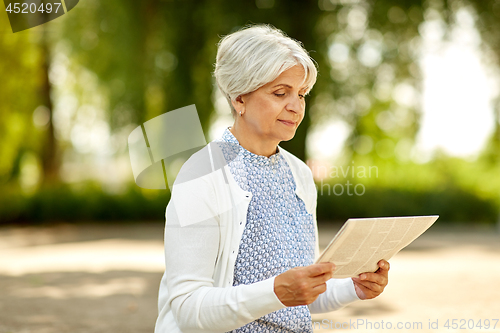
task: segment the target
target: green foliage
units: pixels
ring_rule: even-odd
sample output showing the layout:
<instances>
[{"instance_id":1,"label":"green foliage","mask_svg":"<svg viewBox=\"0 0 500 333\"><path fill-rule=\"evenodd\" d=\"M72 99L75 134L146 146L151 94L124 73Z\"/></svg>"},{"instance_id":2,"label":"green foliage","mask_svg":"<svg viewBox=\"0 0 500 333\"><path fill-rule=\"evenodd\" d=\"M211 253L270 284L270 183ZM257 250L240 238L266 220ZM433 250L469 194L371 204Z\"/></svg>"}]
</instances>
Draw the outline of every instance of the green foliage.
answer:
<instances>
[{"instance_id":1,"label":"green foliage","mask_svg":"<svg viewBox=\"0 0 500 333\"><path fill-rule=\"evenodd\" d=\"M62 151L61 160L71 160L71 153L88 155L72 146L77 121L93 118L84 112L92 106L101 112L115 142L117 158L126 151L126 134L136 125L165 112L187 105L196 104L206 134L214 115L213 94L215 86L211 76L218 38L250 23L271 23L302 43L319 64L319 78L308 99L306 116L294 139L280 145L302 159L306 160L305 141L311 126L336 118L348 123L353 132L346 143L345 159L366 165L377 165L380 176L362 180L367 192L361 196L319 195L318 216L323 219L343 219L354 216L441 214L441 221L473 221L494 222L498 217L500 178L500 98L495 105L495 132L480 159L472 162L435 155L433 162L421 165L398 160L410 161L410 150L419 127L420 109L418 98L422 78L418 65L417 51L421 42L419 29L425 20L441 20L450 27L459 8L474 8L477 28L482 37L487 62L498 65L500 50L500 6L498 1L390 0L379 1L281 0L235 1L221 0L180 1L84 0L69 14L51 23L50 38L45 38L41 28L15 34L0 33L0 221L7 222L62 220L69 221L106 220L162 219L168 196L168 192L142 191L133 184L124 194L109 194L98 184L46 184L33 194L24 194L16 184L22 183L23 163L27 156L36 156L30 164L46 166L46 150L52 151L47 142L54 137ZM33 126L33 110L46 103L48 95L66 122L59 123L55 136L43 125ZM52 77L48 88L45 79L49 71L42 66L45 53L52 56ZM395 91L415 91L416 100L406 99ZM80 133L82 138L96 123L91 122ZM0 22L0 32L8 31L7 20ZM372 55L371 61L362 55L367 49ZM51 84L58 86L51 92Z\"/></svg>"},{"instance_id":2,"label":"green foliage","mask_svg":"<svg viewBox=\"0 0 500 333\"><path fill-rule=\"evenodd\" d=\"M58 221L70 222L105 221L135 221L151 220L160 221L164 219L165 208L170 197L168 191L155 191L143 190L132 184L123 194L111 194L106 192L97 184L90 183L83 186L73 187L66 185L55 186L41 189L32 195L26 195L16 190L4 191L0 194L0 224L21 223L42 223ZM355 217L427 215L435 214L440 215L439 222L468 223L496 223L499 213L499 200L491 197L485 198L465 189L451 186L437 190L427 189L415 189L383 185L366 185L363 195L358 196L351 190L349 196L346 189L342 195L335 195L332 189L335 182L318 184L318 205L317 212L318 220L341 221Z\"/></svg>"},{"instance_id":3,"label":"green foliage","mask_svg":"<svg viewBox=\"0 0 500 333\"><path fill-rule=\"evenodd\" d=\"M41 62L40 51L37 46L37 36L29 32L11 33L6 14L0 21L0 185L17 175L19 162L24 151L29 149L40 150L40 140L42 129L38 129L33 126L33 112L41 103L40 95L41 75Z\"/></svg>"},{"instance_id":4,"label":"green foliage","mask_svg":"<svg viewBox=\"0 0 500 333\"><path fill-rule=\"evenodd\" d=\"M330 46L330 50L324 50L321 55L329 57L322 72L329 71L328 89L320 92L314 103L314 116L316 122L334 117L348 123L352 129L350 137L346 143L346 154L355 159L362 154L376 157L378 152L374 148L380 142L378 150L387 157L386 151L392 150L401 139L413 140L418 130L420 107L416 98L404 98L398 91L410 91L416 96L420 90L421 73L417 64L417 51L420 41L419 26L424 20L423 13L429 5L418 0L406 1L367 1L349 5L326 5L329 1L321 1L326 12L321 18L318 29Z\"/></svg>"},{"instance_id":5,"label":"green foliage","mask_svg":"<svg viewBox=\"0 0 500 333\"><path fill-rule=\"evenodd\" d=\"M317 183L318 193L318 218L326 220L344 220L350 217L427 215L437 214L441 216L439 222L496 223L500 215L500 173L498 167L479 161L467 161L457 158L451 158L441 154L426 164L404 163L398 164L388 161L376 161L365 159L364 163L353 163L342 167L346 176L340 172L327 174L329 178ZM347 194L347 181L351 183L350 190L351 195ZM363 195L356 195L353 188L359 185L357 193ZM348 171L347 167L354 167L355 173ZM334 184L339 184L334 192ZM366 170L373 168L371 174Z\"/></svg>"},{"instance_id":6,"label":"green foliage","mask_svg":"<svg viewBox=\"0 0 500 333\"><path fill-rule=\"evenodd\" d=\"M123 194L111 194L103 190L99 184L89 183L75 186L59 185L42 188L32 195L26 195L17 190L3 191L0 195L0 218L1 224L10 223L40 223L50 221L78 222L83 221L126 221L149 220L164 220L165 209L170 196L169 191L142 190L132 183Z\"/></svg>"},{"instance_id":7,"label":"green foliage","mask_svg":"<svg viewBox=\"0 0 500 333\"><path fill-rule=\"evenodd\" d=\"M322 13L316 1L244 1L237 4L228 0L205 0L193 2L179 1L124 1L112 0L106 1L88 0L79 4L78 10L72 13L72 19L65 19L60 40L66 44L73 63L89 70L97 76L102 95L108 100L107 117L113 131L131 123L138 124L161 114L187 105L196 104L203 129L207 134L214 112L212 99L215 87L212 74L219 38L250 23L270 23L282 29L292 37L302 41L307 49L316 51L324 40L317 42L315 24ZM310 122L307 117L293 141L284 144L286 149L305 159L305 140Z\"/></svg>"},{"instance_id":8,"label":"green foliage","mask_svg":"<svg viewBox=\"0 0 500 333\"><path fill-rule=\"evenodd\" d=\"M317 212L318 220L345 220L352 217L373 217L427 215L440 215L439 222L466 223L486 223L493 224L498 220L499 209L497 200L481 198L460 188L448 188L440 190L416 190L376 186L366 187L366 191L362 196L344 194L340 196L323 194L318 196L318 207Z\"/></svg>"}]
</instances>

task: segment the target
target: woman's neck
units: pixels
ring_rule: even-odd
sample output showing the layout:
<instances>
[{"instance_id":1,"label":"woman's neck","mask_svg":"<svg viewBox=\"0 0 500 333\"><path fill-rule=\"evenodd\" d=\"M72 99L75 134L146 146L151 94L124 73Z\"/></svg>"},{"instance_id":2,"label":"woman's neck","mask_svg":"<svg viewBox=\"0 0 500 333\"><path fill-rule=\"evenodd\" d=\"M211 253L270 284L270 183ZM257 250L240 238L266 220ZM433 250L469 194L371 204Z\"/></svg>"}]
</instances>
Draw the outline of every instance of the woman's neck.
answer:
<instances>
[{"instance_id":1,"label":"woman's neck","mask_svg":"<svg viewBox=\"0 0 500 333\"><path fill-rule=\"evenodd\" d=\"M280 142L272 142L264 140L256 134L244 129L236 124L229 128L230 132L235 136L241 146L252 153L263 156L269 157L273 155L277 152L277 146Z\"/></svg>"}]
</instances>

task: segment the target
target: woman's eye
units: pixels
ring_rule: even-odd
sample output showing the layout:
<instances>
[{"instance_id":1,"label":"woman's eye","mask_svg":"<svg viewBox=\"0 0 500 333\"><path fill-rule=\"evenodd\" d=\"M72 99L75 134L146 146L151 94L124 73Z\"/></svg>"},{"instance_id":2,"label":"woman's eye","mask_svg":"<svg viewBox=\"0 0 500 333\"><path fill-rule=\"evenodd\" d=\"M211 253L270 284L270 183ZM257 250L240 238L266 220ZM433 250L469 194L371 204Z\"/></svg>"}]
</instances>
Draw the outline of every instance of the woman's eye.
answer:
<instances>
[{"instance_id":1,"label":"woman's eye","mask_svg":"<svg viewBox=\"0 0 500 333\"><path fill-rule=\"evenodd\" d=\"M298 96L302 99L306 98L305 97L305 95L298 94L300 95Z\"/></svg>"},{"instance_id":2,"label":"woman's eye","mask_svg":"<svg viewBox=\"0 0 500 333\"><path fill-rule=\"evenodd\" d=\"M284 93L280 93L282 94L278 93L274 93L275 95L279 97L282 97L286 94Z\"/></svg>"}]
</instances>

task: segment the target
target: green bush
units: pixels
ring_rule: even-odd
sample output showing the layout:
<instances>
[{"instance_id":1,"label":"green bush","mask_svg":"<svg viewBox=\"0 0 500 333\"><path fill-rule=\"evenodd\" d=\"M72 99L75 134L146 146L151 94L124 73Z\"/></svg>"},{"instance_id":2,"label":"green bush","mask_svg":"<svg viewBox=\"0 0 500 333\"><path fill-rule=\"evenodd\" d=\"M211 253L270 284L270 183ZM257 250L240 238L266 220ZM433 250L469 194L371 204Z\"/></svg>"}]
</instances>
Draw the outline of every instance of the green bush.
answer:
<instances>
[{"instance_id":1,"label":"green bush","mask_svg":"<svg viewBox=\"0 0 500 333\"><path fill-rule=\"evenodd\" d=\"M0 223L40 223L50 221L78 222L83 221L112 221L163 220L166 206L171 194L164 190L142 190L133 183L123 192L119 194L107 193L96 183L87 183L76 186L60 185L42 188L32 195L27 195L17 190L5 190L0 193ZM318 220L343 221L351 217L400 216L419 215L440 215L440 222L495 223L499 215L498 203L492 199L486 199L457 187L447 187L440 190L409 189L395 188L375 184L367 185L363 195L349 194L335 195L332 190L329 194L325 188L321 189L318 184L318 203L317 212Z\"/></svg>"},{"instance_id":2,"label":"green bush","mask_svg":"<svg viewBox=\"0 0 500 333\"><path fill-rule=\"evenodd\" d=\"M345 220L351 217L413 216L414 215L440 215L439 222L495 223L499 215L498 203L494 200L481 198L460 188L447 188L440 190L414 190L384 187L380 186L367 187L363 196L354 194L350 196L345 193L339 196L319 191L317 212L318 220Z\"/></svg>"},{"instance_id":3,"label":"green bush","mask_svg":"<svg viewBox=\"0 0 500 333\"><path fill-rule=\"evenodd\" d=\"M61 184L40 189L32 195L27 195L15 190L3 191L0 195L0 223L38 223L46 221L66 221L64 222L99 220L114 221L163 220L166 206L170 196L169 192L164 190L142 190L134 184L130 185L122 194L112 194L105 191L97 184L90 183L74 186Z\"/></svg>"}]
</instances>

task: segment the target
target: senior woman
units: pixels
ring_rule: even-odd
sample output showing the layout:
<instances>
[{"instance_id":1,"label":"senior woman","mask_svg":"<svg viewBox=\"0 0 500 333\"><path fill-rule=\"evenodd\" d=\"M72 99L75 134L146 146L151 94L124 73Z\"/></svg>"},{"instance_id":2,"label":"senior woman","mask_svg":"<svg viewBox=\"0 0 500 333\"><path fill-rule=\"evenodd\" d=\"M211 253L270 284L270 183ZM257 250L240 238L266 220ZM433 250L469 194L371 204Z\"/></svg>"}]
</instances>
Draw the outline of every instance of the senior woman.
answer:
<instances>
[{"instance_id":1,"label":"senior woman","mask_svg":"<svg viewBox=\"0 0 500 333\"><path fill-rule=\"evenodd\" d=\"M222 137L193 155L183 166L174 185L166 213L165 244L166 269L160 285L158 318L155 333L196 332L313 332L311 314L333 311L360 299L375 298L387 286L389 263L381 261L377 272L346 279L332 279L335 266L330 263L313 264L319 250L316 220L316 190L310 170L303 162L280 147L279 142L292 139L304 116L306 95L315 83L317 72L314 62L300 44L269 24L248 27L224 37L219 44L214 75L220 90L227 98L234 117L234 125L225 130ZM217 167L217 160L224 162Z\"/></svg>"}]
</instances>

